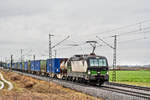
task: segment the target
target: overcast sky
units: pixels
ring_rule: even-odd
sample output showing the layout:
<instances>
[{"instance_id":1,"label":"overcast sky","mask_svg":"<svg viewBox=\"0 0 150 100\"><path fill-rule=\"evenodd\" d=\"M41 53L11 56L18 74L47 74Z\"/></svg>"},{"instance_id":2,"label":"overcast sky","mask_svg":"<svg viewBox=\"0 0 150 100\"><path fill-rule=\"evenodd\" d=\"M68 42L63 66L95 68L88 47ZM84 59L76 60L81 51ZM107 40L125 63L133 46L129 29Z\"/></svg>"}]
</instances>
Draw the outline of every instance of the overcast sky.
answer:
<instances>
[{"instance_id":1,"label":"overcast sky","mask_svg":"<svg viewBox=\"0 0 150 100\"><path fill-rule=\"evenodd\" d=\"M150 28L150 0L0 0L0 57L4 59L10 57L11 54L13 54L16 61L20 58L20 49L24 49L23 50L24 59L31 59L31 55L35 54L37 59L42 59L47 57L43 55L48 55L48 34L51 33L55 36L52 37L53 45L57 43L69 35L70 38L54 49L57 50L57 57L69 57L75 54L79 54L88 53L92 51L89 45L84 42L90 40L95 40L102 44L96 37L97 36L101 37L110 44L113 45L113 38L108 37L117 34L122 34L125 32L129 33L118 36L117 60L117 64L150 64ZM112 64L112 57L113 53L112 49L106 46L96 48L96 54L101 55L108 57L109 63ZM81 44L77 47L66 46L69 44ZM132 25L121 29L118 27L122 27L128 25ZM136 38L138 40L131 41ZM140 30L135 32L130 31ZM125 41L127 42L120 42Z\"/></svg>"}]
</instances>

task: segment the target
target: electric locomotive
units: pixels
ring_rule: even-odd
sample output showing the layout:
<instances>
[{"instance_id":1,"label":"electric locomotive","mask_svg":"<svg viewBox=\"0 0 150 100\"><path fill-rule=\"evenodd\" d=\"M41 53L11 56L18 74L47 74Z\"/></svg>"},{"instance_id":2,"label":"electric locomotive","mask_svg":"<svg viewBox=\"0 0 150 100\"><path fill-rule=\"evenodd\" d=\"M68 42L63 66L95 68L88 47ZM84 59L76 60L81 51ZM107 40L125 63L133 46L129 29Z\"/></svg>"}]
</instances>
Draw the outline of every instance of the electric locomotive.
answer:
<instances>
[{"instance_id":1,"label":"electric locomotive","mask_svg":"<svg viewBox=\"0 0 150 100\"><path fill-rule=\"evenodd\" d=\"M92 54L87 55L89 54L83 55L75 55L67 60L65 64L65 68L63 68L63 71L67 73L63 73L63 77L67 79L68 80L77 81L75 80L82 82L88 82L101 85L105 82L109 80L108 69L108 65L107 58L103 56L99 56L94 54L95 53L90 53Z\"/></svg>"}]
</instances>

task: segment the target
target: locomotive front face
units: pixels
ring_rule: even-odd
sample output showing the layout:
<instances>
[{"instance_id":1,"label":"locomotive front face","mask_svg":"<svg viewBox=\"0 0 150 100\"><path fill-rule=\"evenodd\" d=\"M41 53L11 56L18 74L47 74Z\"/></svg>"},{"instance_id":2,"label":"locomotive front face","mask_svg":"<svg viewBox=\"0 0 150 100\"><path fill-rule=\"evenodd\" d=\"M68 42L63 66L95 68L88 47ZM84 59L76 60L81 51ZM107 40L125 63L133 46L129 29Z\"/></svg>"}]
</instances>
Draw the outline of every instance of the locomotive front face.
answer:
<instances>
[{"instance_id":1,"label":"locomotive front face","mask_svg":"<svg viewBox=\"0 0 150 100\"><path fill-rule=\"evenodd\" d=\"M108 63L106 58L104 57L91 57L87 59L88 65L87 72L89 81L90 80L98 80L96 81L101 80L108 81L109 78L108 73Z\"/></svg>"}]
</instances>

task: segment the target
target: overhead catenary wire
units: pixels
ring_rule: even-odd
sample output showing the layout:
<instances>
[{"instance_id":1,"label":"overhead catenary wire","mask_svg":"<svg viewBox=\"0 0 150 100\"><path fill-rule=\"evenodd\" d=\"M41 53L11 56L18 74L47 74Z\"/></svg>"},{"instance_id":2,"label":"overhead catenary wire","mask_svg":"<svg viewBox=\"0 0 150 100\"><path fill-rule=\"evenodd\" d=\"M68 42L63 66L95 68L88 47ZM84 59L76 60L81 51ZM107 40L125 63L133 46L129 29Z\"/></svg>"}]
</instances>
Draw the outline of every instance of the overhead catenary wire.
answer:
<instances>
[{"instance_id":1,"label":"overhead catenary wire","mask_svg":"<svg viewBox=\"0 0 150 100\"><path fill-rule=\"evenodd\" d=\"M52 49L59 45L70 37L71 36L67 36L67 37L53 46L50 48Z\"/></svg>"},{"instance_id":2,"label":"overhead catenary wire","mask_svg":"<svg viewBox=\"0 0 150 100\"><path fill-rule=\"evenodd\" d=\"M138 38L126 40L117 42L119 44L125 43L123 44L130 42L132 43L132 41L135 42L136 41L149 39L150 37L150 36L148 36L144 37ZM106 45L102 45L102 47L108 47Z\"/></svg>"},{"instance_id":3,"label":"overhead catenary wire","mask_svg":"<svg viewBox=\"0 0 150 100\"><path fill-rule=\"evenodd\" d=\"M123 36L123 35L128 35L128 34L135 34L139 32L143 32L144 34L145 32L143 32L144 29L144 31L150 29L150 26L148 25L148 27L142 27L142 24L144 24L150 22L150 20L144 20L145 21L138 22L134 24L126 25L127 26L119 27L119 28L116 28L108 31L105 31L98 34L97 35L103 34L103 33L110 33L110 32L119 33L118 35L120 36ZM138 29L135 30L132 30L132 31L127 31L127 32L119 32L119 30L121 30L126 28L127 29L128 28L129 29L130 27L135 27L136 26L137 27L138 24ZM102 37L103 39L108 39L108 38L111 38L112 35L111 36L109 35L109 36ZM116 31L118 31L116 32ZM135 32L137 32L135 33ZM146 32L147 32L147 31Z\"/></svg>"},{"instance_id":4,"label":"overhead catenary wire","mask_svg":"<svg viewBox=\"0 0 150 100\"><path fill-rule=\"evenodd\" d=\"M144 29L150 29L150 27L147 27L143 28L139 30L139 29L127 32L123 32L117 35L119 35L119 36L123 35L136 34L139 32L144 32ZM147 32L147 31L146 30L146 32ZM148 32L149 32L149 31L148 30Z\"/></svg>"},{"instance_id":5,"label":"overhead catenary wire","mask_svg":"<svg viewBox=\"0 0 150 100\"><path fill-rule=\"evenodd\" d=\"M120 41L117 43L121 44L119 43L124 43L134 41L142 40L150 38L150 36L146 36L148 37L137 38L124 41Z\"/></svg>"},{"instance_id":6,"label":"overhead catenary wire","mask_svg":"<svg viewBox=\"0 0 150 100\"><path fill-rule=\"evenodd\" d=\"M67 44L60 47L58 49L64 50L67 51L65 50L76 49L73 47L76 47L78 51L79 50L82 48L79 46L82 46L86 44L87 43L83 43L79 44L77 43L75 44ZM149 36L145 36L147 37L144 37L132 39L127 40L123 41L118 41L119 45L120 44L128 42L137 41L147 39L149 38ZM97 46L98 48L101 47L108 47L105 45L103 45L98 42L99 46ZM88 47L84 47L84 51L86 48L89 49ZM111 35L111 37L112 37L112 36ZM110 44L111 44L111 43L110 42Z\"/></svg>"},{"instance_id":7,"label":"overhead catenary wire","mask_svg":"<svg viewBox=\"0 0 150 100\"><path fill-rule=\"evenodd\" d=\"M108 33L112 32L126 28L127 28L141 24L140 25L143 23L145 23L150 22L150 20L143 20L145 21L137 22L137 23L124 26L120 27L110 30L99 33L97 33L97 35L100 34Z\"/></svg>"},{"instance_id":8,"label":"overhead catenary wire","mask_svg":"<svg viewBox=\"0 0 150 100\"><path fill-rule=\"evenodd\" d=\"M118 36L132 35L134 34L145 33L150 32L150 25L149 27L145 27L139 30L139 29L134 30L125 32L119 32ZM112 35L107 36L101 38L104 39L112 38ZM147 30L147 31L146 32L146 30Z\"/></svg>"}]
</instances>

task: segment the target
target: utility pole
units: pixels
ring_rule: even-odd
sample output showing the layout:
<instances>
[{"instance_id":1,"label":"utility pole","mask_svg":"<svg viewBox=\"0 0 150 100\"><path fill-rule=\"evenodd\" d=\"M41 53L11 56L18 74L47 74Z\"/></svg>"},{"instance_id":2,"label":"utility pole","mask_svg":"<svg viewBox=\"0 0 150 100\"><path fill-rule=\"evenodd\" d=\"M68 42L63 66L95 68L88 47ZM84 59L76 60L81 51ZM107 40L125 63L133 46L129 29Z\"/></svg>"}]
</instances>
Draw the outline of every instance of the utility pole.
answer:
<instances>
[{"instance_id":1,"label":"utility pole","mask_svg":"<svg viewBox=\"0 0 150 100\"><path fill-rule=\"evenodd\" d=\"M117 42L117 35L115 35L111 37L114 37L114 48L113 52L114 50L113 55L113 68L112 77L112 81L116 82L114 81L116 81L116 54Z\"/></svg>"},{"instance_id":2,"label":"utility pole","mask_svg":"<svg viewBox=\"0 0 150 100\"><path fill-rule=\"evenodd\" d=\"M13 55L11 55L11 58L10 69L12 68L13 60Z\"/></svg>"},{"instance_id":3,"label":"utility pole","mask_svg":"<svg viewBox=\"0 0 150 100\"><path fill-rule=\"evenodd\" d=\"M97 36L96 37L101 41L107 45L109 47L113 49L113 68L112 77L112 81L115 82L116 80L116 69L115 71L116 67L116 56L117 42L117 35L115 35L111 37L114 37L114 46L112 46L106 42L102 39Z\"/></svg>"},{"instance_id":4,"label":"utility pole","mask_svg":"<svg viewBox=\"0 0 150 100\"><path fill-rule=\"evenodd\" d=\"M35 54L33 55L34 65L34 70L35 68Z\"/></svg>"},{"instance_id":5,"label":"utility pole","mask_svg":"<svg viewBox=\"0 0 150 100\"><path fill-rule=\"evenodd\" d=\"M22 54L23 50L22 48L21 51L21 65L22 67L21 68L23 67L23 63L22 65L23 60Z\"/></svg>"},{"instance_id":6,"label":"utility pole","mask_svg":"<svg viewBox=\"0 0 150 100\"><path fill-rule=\"evenodd\" d=\"M55 35L49 34L49 54L50 66L49 73L50 71L49 80L49 89L48 90L50 94L50 89L49 91L50 87L50 78L52 75L52 46L51 37Z\"/></svg>"},{"instance_id":7,"label":"utility pole","mask_svg":"<svg viewBox=\"0 0 150 100\"><path fill-rule=\"evenodd\" d=\"M35 61L35 53L33 56L33 60Z\"/></svg>"},{"instance_id":8,"label":"utility pole","mask_svg":"<svg viewBox=\"0 0 150 100\"><path fill-rule=\"evenodd\" d=\"M57 52L57 50L54 50L55 54L55 58L56 58Z\"/></svg>"},{"instance_id":9,"label":"utility pole","mask_svg":"<svg viewBox=\"0 0 150 100\"><path fill-rule=\"evenodd\" d=\"M21 49L21 63L22 61L22 55L23 49Z\"/></svg>"},{"instance_id":10,"label":"utility pole","mask_svg":"<svg viewBox=\"0 0 150 100\"><path fill-rule=\"evenodd\" d=\"M52 46L51 37L55 35L49 34L49 53L50 65L50 76L52 76Z\"/></svg>"}]
</instances>

